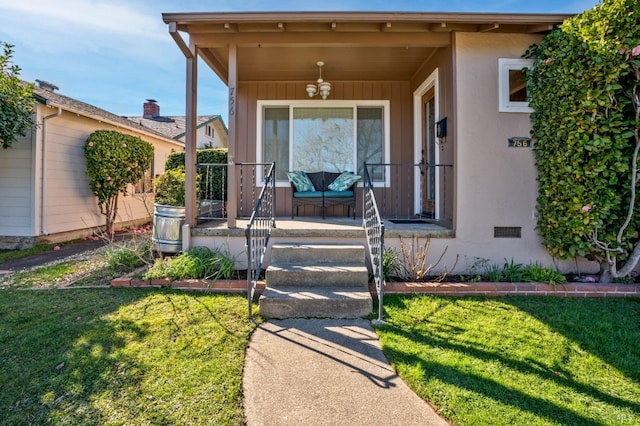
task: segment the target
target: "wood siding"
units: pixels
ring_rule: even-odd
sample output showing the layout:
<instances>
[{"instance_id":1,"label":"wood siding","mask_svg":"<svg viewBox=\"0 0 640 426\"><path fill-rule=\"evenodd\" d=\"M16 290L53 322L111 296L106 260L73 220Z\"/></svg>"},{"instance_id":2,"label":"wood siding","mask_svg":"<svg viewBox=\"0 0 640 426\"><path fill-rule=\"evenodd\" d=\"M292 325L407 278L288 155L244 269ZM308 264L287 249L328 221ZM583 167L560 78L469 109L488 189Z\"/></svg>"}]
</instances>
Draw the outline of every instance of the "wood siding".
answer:
<instances>
[{"instance_id":1,"label":"wood siding","mask_svg":"<svg viewBox=\"0 0 640 426\"><path fill-rule=\"evenodd\" d=\"M83 146L86 139L92 132L99 129L114 130L138 136L132 132L74 114L65 112L60 116L47 122L47 146L46 151L48 168L46 178L46 216L45 231L49 234L102 226L105 221L97 206L97 199L90 190L86 173L86 162L83 151ZM150 217L149 212L153 212L153 196L121 196L118 205L119 221L130 221ZM174 146L144 135L142 139L155 145L153 167L154 174L163 173L165 159Z\"/></svg>"},{"instance_id":2,"label":"wood siding","mask_svg":"<svg viewBox=\"0 0 640 426\"><path fill-rule=\"evenodd\" d=\"M390 162L413 162L412 100L409 82L399 81L367 82L332 82L331 100L390 100ZM256 162L256 142L259 130L256 116L257 100L309 100L305 90L307 82L240 82L237 100L238 127L235 157L238 162ZM289 186L276 188L276 215L291 215L291 190ZM300 208L300 215L320 215L320 209L311 206ZM346 207L336 206L328 210L328 215L347 216ZM361 214L362 193L358 190L357 199L357 214ZM250 211L250 200L240 207L242 212ZM319 99L318 106L323 103Z\"/></svg>"},{"instance_id":3,"label":"wood siding","mask_svg":"<svg viewBox=\"0 0 640 426\"><path fill-rule=\"evenodd\" d=\"M59 116L50 118L42 126L42 117L52 115L58 109L37 105L38 126L32 135L0 155L0 236L32 237L85 230L88 234L105 224L104 216L100 213L97 202L89 187L83 146L88 136L97 129L114 130L140 137L154 146L153 174L163 173L165 160L172 150L179 150L181 147L150 135L142 134L66 111ZM119 222L150 220L153 213L153 194L122 195L118 203ZM44 139L46 166L42 168L42 144ZM41 199L44 192L44 206Z\"/></svg>"},{"instance_id":4,"label":"wood siding","mask_svg":"<svg viewBox=\"0 0 640 426\"><path fill-rule=\"evenodd\" d=\"M0 236L34 236L33 173L33 151L35 131L30 131L25 137L21 137L9 149L3 150L0 155Z\"/></svg>"}]
</instances>

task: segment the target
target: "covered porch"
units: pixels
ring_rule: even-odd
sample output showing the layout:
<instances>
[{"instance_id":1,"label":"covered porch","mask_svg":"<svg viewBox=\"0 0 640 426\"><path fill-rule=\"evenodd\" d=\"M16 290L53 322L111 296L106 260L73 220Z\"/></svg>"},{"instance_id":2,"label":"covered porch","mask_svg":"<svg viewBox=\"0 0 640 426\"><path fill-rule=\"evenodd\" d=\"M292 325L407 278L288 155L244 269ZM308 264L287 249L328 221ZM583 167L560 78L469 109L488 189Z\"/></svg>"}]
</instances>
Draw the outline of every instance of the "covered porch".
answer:
<instances>
[{"instance_id":1,"label":"covered porch","mask_svg":"<svg viewBox=\"0 0 640 426\"><path fill-rule=\"evenodd\" d=\"M511 144L510 140L526 140L530 130L528 110L507 109L522 102L522 65L501 66L503 59L521 59L528 47L563 21L568 15L532 14L307 12L247 13L162 14L172 37L185 56L187 84L186 181L186 247L218 243L231 245L233 254L246 252L244 240L249 219L259 213L259 194L269 185L269 211L258 214L263 222L256 238L257 255L276 239L343 240L348 238L379 241L383 224L386 247L394 245L402 235L434 238L433 251L447 253L446 264L452 266L457 258L502 261L509 256L520 262L552 262L536 235L536 174L530 144ZM198 91L198 57L228 86L229 144L224 184L225 204L216 220L198 214L198 168L195 143L195 122ZM324 221L317 206L301 207L292 221L292 191L286 172L352 172L363 177L356 189L356 221L342 205L331 206ZM376 231L370 236L364 233L362 223L375 223ZM267 165L274 164L273 176L267 177Z\"/></svg>"},{"instance_id":2,"label":"covered porch","mask_svg":"<svg viewBox=\"0 0 640 426\"><path fill-rule=\"evenodd\" d=\"M390 176L372 173L375 187L386 188L401 185L402 191L382 191L379 198L389 200L393 207L410 210L407 220L426 211L432 219L446 219L448 228L456 228L456 174L452 171L445 186L436 166L455 166L456 148L455 42L457 33L498 34L537 34L547 32L565 17L552 15L451 14L440 13L284 12L262 13L198 13L162 14L171 35L186 57L187 91L186 167L187 177L187 225L196 227L196 195L195 128L198 64L199 56L229 88L229 145L226 222L227 229L235 229L245 207L240 200L239 163L276 162L276 212L278 216L286 214L290 189L285 177L288 170L318 171L331 167L336 171L350 171L361 174L364 163L422 165L432 169L413 174L408 182L403 176L392 183ZM263 175L256 174L256 187L263 185Z\"/></svg>"}]
</instances>

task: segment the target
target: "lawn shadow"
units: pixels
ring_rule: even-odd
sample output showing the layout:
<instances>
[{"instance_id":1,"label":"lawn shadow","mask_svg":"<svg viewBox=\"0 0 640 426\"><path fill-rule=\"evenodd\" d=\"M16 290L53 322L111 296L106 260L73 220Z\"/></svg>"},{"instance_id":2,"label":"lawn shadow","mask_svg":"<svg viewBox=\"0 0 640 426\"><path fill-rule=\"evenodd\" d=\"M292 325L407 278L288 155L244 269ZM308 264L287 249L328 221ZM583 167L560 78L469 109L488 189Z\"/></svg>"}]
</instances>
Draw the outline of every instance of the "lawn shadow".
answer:
<instances>
[{"instance_id":1,"label":"lawn shadow","mask_svg":"<svg viewBox=\"0 0 640 426\"><path fill-rule=\"evenodd\" d=\"M241 346L241 334L246 337L249 333L228 325L238 315L231 315L234 301L230 301L221 308L229 312L216 313L211 309L203 310L202 295L155 289L70 289L41 291L4 290L0 302L0 379L0 423L7 424L103 424L107 423L176 424L185 422L180 416L194 414L172 407L175 392L182 389L184 377L177 377L192 359L198 369L213 349L212 335L199 328L215 321L224 344L233 339L236 347ZM208 342L201 348L195 348L185 356L182 352L194 342ZM232 397L225 394L225 403L230 406ZM224 415L236 416L236 411L229 410ZM173 365L170 360L183 364Z\"/></svg>"},{"instance_id":2,"label":"lawn shadow","mask_svg":"<svg viewBox=\"0 0 640 426\"><path fill-rule=\"evenodd\" d=\"M572 379L570 372L557 366L552 367L535 360L522 360L510 358L507 351L501 352L488 350L484 346L467 341L450 339L463 330L447 323L431 324L431 330L436 327L446 333L450 338L439 337L437 333L424 331L418 327L405 326L401 329L390 322L385 328L385 332L431 347L459 353L488 363L496 363L523 374L538 376L542 380L568 388L609 405L626 408L640 413L640 402L624 399L615 394L615 391L608 392L587 384ZM551 421L566 424L597 425L598 421L567 409L541 397L534 396L515 389L509 388L489 378L443 364L436 358L429 359L424 356L418 356L400 350L384 347L385 353L392 363L400 363L420 367L429 377L476 393ZM575 328L567 325L567 319L558 314L546 319L530 302L531 298L505 298L500 300L533 316L567 338L579 344L581 348L605 360L636 382L640 366L636 349L635 362L628 363L629 351L622 350L613 357L607 348L595 348L589 341L589 334L575 330ZM623 347L636 347L635 342L640 341L640 332L631 324L639 324L639 314L621 323L619 317L604 308L600 311L594 308L589 310L596 316L592 320L601 321L604 328L625 327L629 332L622 343ZM386 308L407 309L409 300L402 297L391 297L386 300ZM431 311L421 313L424 317L415 319L416 325L426 320L440 309L440 305L435 302ZM473 315L482 315L482 312L474 312ZM484 298L470 298L478 301Z\"/></svg>"},{"instance_id":3,"label":"lawn shadow","mask_svg":"<svg viewBox=\"0 0 640 426\"><path fill-rule=\"evenodd\" d=\"M0 350L0 357L6 361L0 367L0 382L3 388L0 398L0 409L6 422L17 424L43 424L57 421L65 412L78 422L94 423L101 420L100 413L93 408L91 399L97 391L109 388L111 392L117 392L117 381L124 377L119 366L126 364L124 357L117 352L126 344L119 333L123 330L139 337L144 336L145 330L131 323L117 323L107 320L106 316L119 310L123 306L136 302L148 295L148 291L115 292L111 290L19 291L6 291L1 303L0 320L0 334L3 344ZM106 385L112 379L114 385Z\"/></svg>"}]
</instances>

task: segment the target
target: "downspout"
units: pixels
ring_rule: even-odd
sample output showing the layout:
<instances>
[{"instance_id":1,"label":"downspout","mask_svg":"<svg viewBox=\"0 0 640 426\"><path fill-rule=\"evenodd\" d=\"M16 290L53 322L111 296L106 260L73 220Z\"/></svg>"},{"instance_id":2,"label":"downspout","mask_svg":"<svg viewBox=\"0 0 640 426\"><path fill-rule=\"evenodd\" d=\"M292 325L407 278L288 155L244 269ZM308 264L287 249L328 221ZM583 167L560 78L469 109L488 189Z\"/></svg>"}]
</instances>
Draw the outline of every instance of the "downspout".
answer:
<instances>
[{"instance_id":1,"label":"downspout","mask_svg":"<svg viewBox=\"0 0 640 426\"><path fill-rule=\"evenodd\" d=\"M41 156L41 211L40 234L43 235L48 235L45 224L46 220L46 167L47 163L46 158L46 121L52 118L59 117L62 113L62 108L57 106L57 112L42 118L42 133Z\"/></svg>"}]
</instances>

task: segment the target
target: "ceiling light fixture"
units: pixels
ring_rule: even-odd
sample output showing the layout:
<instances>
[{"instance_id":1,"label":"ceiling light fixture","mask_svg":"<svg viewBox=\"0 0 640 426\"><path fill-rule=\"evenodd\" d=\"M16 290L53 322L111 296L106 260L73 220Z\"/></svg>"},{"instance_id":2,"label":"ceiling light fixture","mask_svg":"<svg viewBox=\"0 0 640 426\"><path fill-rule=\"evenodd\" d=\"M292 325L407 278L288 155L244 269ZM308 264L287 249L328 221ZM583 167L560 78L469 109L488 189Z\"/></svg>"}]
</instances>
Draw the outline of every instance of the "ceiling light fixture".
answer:
<instances>
[{"instance_id":1,"label":"ceiling light fixture","mask_svg":"<svg viewBox=\"0 0 640 426\"><path fill-rule=\"evenodd\" d=\"M322 67L326 64L322 61L319 61L315 64L319 67L319 77L316 84L307 84L306 91L310 98L311 98L318 94L324 99L325 99L329 96L331 88L331 83L325 82L322 78Z\"/></svg>"}]
</instances>

